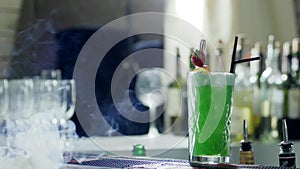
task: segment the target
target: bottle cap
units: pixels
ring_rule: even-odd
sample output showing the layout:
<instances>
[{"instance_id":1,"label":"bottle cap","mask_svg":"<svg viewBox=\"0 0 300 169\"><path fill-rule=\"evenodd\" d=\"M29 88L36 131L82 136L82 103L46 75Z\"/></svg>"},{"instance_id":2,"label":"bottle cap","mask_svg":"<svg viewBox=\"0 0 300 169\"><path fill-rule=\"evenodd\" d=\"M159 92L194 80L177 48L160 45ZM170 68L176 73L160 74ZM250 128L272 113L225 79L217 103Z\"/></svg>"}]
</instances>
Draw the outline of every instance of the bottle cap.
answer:
<instances>
[{"instance_id":1,"label":"bottle cap","mask_svg":"<svg viewBox=\"0 0 300 169\"><path fill-rule=\"evenodd\" d=\"M133 148L132 152L133 156L146 156L146 150L144 145L140 144L135 144L134 146L133 144Z\"/></svg>"},{"instance_id":2,"label":"bottle cap","mask_svg":"<svg viewBox=\"0 0 300 169\"><path fill-rule=\"evenodd\" d=\"M246 120L243 120L243 132L244 138L240 143L240 149L243 151L251 151L252 149L252 142L248 140L248 126Z\"/></svg>"}]
</instances>

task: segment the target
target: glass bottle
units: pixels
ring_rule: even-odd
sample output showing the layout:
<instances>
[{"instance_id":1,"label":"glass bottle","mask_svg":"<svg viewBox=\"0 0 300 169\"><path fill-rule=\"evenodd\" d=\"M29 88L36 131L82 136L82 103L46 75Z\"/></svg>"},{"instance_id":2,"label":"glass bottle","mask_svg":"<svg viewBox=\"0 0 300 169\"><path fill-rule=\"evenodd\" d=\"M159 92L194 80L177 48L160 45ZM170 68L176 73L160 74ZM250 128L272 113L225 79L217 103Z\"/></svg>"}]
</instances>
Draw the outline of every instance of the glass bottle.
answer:
<instances>
[{"instance_id":1,"label":"glass bottle","mask_svg":"<svg viewBox=\"0 0 300 169\"><path fill-rule=\"evenodd\" d=\"M288 98L289 90L294 87L291 71L291 60L292 56L291 47L291 43L289 42L285 42L283 45L283 52L281 62L281 71L283 82L284 97L283 108L283 114L282 118L288 118L288 109L289 100Z\"/></svg>"},{"instance_id":2,"label":"glass bottle","mask_svg":"<svg viewBox=\"0 0 300 169\"><path fill-rule=\"evenodd\" d=\"M299 131L300 127L299 128L300 118L300 85L299 64L299 58L300 54L299 53L300 43L300 39L298 38L294 38L292 42L292 53L290 59L290 72L291 70L290 77L288 94L288 98L287 110L288 110L287 114L288 118L287 117L287 122L292 130L289 131L290 135L290 138L294 140L298 140L300 139L300 135Z\"/></svg>"},{"instance_id":3,"label":"glass bottle","mask_svg":"<svg viewBox=\"0 0 300 169\"><path fill-rule=\"evenodd\" d=\"M282 67L283 52L283 45L281 45L280 41L275 41L275 45L274 54L275 52L277 56L278 54L278 62L277 62L278 64L278 68L281 73Z\"/></svg>"},{"instance_id":4,"label":"glass bottle","mask_svg":"<svg viewBox=\"0 0 300 169\"><path fill-rule=\"evenodd\" d=\"M274 45L275 39L273 35L270 35L269 38L267 49L266 70L262 74L260 78L260 88L261 86L260 95L261 93L260 102L261 113L260 134L260 140L264 142L270 142L278 140L278 119L282 119L283 101L284 96L283 87L283 80L280 72L278 68L278 60L279 54L277 50Z\"/></svg>"},{"instance_id":5,"label":"glass bottle","mask_svg":"<svg viewBox=\"0 0 300 169\"><path fill-rule=\"evenodd\" d=\"M250 82L250 71L249 64L247 63L241 63L243 64L238 64L237 63L235 73L236 71L235 88L233 95L233 99L234 99L231 119L232 123L231 124L231 140L235 142L236 142L240 141L243 137L243 122L244 118L247 121L248 125L248 131L249 137L253 136L254 127L253 129L253 89ZM246 39L242 37L239 41L237 48L238 48L237 53L237 59L239 59L249 57L250 53L245 42L247 40Z\"/></svg>"},{"instance_id":6,"label":"glass bottle","mask_svg":"<svg viewBox=\"0 0 300 169\"><path fill-rule=\"evenodd\" d=\"M181 59L179 48L176 48L176 66L175 64L176 77L168 86L167 97L168 101L166 109L167 116L166 121L166 125L165 129L172 128L172 133L177 134L178 134L180 126L180 124L182 120L182 81L181 68L181 64L180 57Z\"/></svg>"},{"instance_id":7,"label":"glass bottle","mask_svg":"<svg viewBox=\"0 0 300 169\"><path fill-rule=\"evenodd\" d=\"M263 72L266 68L266 56L263 50L263 45L259 42L258 42L256 47L258 51L259 57L260 55L259 70L258 74L259 80ZM260 83L258 83L259 85L260 87Z\"/></svg>"},{"instance_id":8,"label":"glass bottle","mask_svg":"<svg viewBox=\"0 0 300 169\"><path fill-rule=\"evenodd\" d=\"M214 66L210 69L216 72L223 72L224 70L223 60L222 62L223 58L224 60L223 54L224 56L224 49L222 40L219 40L217 44L216 50L215 51L215 55L213 59L213 62L211 62L215 65L209 64L212 66Z\"/></svg>"},{"instance_id":9,"label":"glass bottle","mask_svg":"<svg viewBox=\"0 0 300 169\"><path fill-rule=\"evenodd\" d=\"M241 140L240 145L240 164L246 164L250 165L254 164L254 152L252 147L252 143L248 138L248 128L247 123L244 119L243 124L243 140Z\"/></svg>"},{"instance_id":10,"label":"glass bottle","mask_svg":"<svg viewBox=\"0 0 300 169\"><path fill-rule=\"evenodd\" d=\"M300 38L294 38L292 41L292 51L293 55L291 63L292 69L291 67L292 71L292 74L293 78L298 79L300 75L300 68L299 70L300 64Z\"/></svg>"},{"instance_id":11,"label":"glass bottle","mask_svg":"<svg viewBox=\"0 0 300 169\"><path fill-rule=\"evenodd\" d=\"M254 130L253 137L254 139L258 139L259 138L259 134L260 114L260 84L259 80L264 68L261 63L264 59L264 54L262 50L263 48L262 44L260 42L256 42L254 48L251 49L251 55L252 57L256 57L260 56L260 61L254 61L250 62L250 76L249 81L250 81L253 92L253 99L252 97L253 105L253 118L252 122Z\"/></svg>"}]
</instances>

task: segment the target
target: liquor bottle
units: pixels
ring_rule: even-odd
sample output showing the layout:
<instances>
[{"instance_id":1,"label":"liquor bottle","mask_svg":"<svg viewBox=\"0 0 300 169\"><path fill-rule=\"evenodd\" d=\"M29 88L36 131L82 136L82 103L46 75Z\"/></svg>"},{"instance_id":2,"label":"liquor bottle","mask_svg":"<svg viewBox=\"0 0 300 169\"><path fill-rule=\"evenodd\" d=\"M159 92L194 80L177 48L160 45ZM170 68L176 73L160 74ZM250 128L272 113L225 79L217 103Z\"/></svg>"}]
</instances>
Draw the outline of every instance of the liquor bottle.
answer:
<instances>
[{"instance_id":1,"label":"liquor bottle","mask_svg":"<svg viewBox=\"0 0 300 169\"><path fill-rule=\"evenodd\" d=\"M278 68L278 52L276 52L274 44L275 40L274 36L270 34L267 48L266 71L265 69L260 78L260 89L261 87L260 94L261 94L260 101L261 114L260 131L260 140L264 142L270 142L278 140L278 119L282 119L283 100L284 96L283 87L283 81L280 72Z\"/></svg>"},{"instance_id":2,"label":"liquor bottle","mask_svg":"<svg viewBox=\"0 0 300 169\"><path fill-rule=\"evenodd\" d=\"M261 76L263 72L266 68L266 56L263 50L263 46L259 41L256 45L256 49L258 50L258 53L260 57L259 67L258 78L260 79ZM260 83L258 83L259 85L260 87Z\"/></svg>"},{"instance_id":3,"label":"liquor bottle","mask_svg":"<svg viewBox=\"0 0 300 169\"><path fill-rule=\"evenodd\" d=\"M277 62L278 70L281 71L282 61L282 47L280 41L275 41L274 46L275 44L274 49L274 56L275 54L277 58Z\"/></svg>"},{"instance_id":4,"label":"liquor bottle","mask_svg":"<svg viewBox=\"0 0 300 169\"><path fill-rule=\"evenodd\" d=\"M262 50L263 48L262 44L260 42L256 42L254 48L251 49L251 56L254 57L260 57L260 61L254 61L250 62L250 76L249 80L251 84L253 92L253 96L252 100L253 104L253 120L252 122L254 130L253 137L254 139L258 139L259 138L259 134L260 114L260 84L259 80L264 68L263 64L260 63L264 60L264 54Z\"/></svg>"},{"instance_id":5,"label":"liquor bottle","mask_svg":"<svg viewBox=\"0 0 300 169\"><path fill-rule=\"evenodd\" d=\"M283 114L282 118L286 119L287 117L288 119L288 113L289 95L289 91L295 86L294 82L295 82L292 77L291 70L291 61L292 57L291 46L290 42L285 42L283 45L283 52L281 62L281 71L283 82L284 97L283 108Z\"/></svg>"},{"instance_id":6,"label":"liquor bottle","mask_svg":"<svg viewBox=\"0 0 300 169\"><path fill-rule=\"evenodd\" d=\"M176 48L176 64L175 69L176 73L176 77L168 86L167 96L168 100L166 111L167 118L166 119L166 125L165 129L167 129L171 128L172 133L176 135L179 135L184 134L183 127L185 118L184 117L185 112L183 112L184 110L184 96L186 96L186 90L184 81L181 74L181 62L180 57L181 59L179 48Z\"/></svg>"},{"instance_id":7,"label":"liquor bottle","mask_svg":"<svg viewBox=\"0 0 300 169\"><path fill-rule=\"evenodd\" d=\"M215 55L213 59L213 60L210 65L211 65L211 70L213 70L215 72L222 72L224 71L224 67L222 59L224 59L224 49L222 40L219 40L217 44L216 50L215 51ZM213 64L215 65L212 65Z\"/></svg>"},{"instance_id":8,"label":"liquor bottle","mask_svg":"<svg viewBox=\"0 0 300 169\"><path fill-rule=\"evenodd\" d=\"M233 99L234 99L231 119L232 123L231 124L231 140L235 142L236 142L240 141L243 137L243 120L245 119L248 123L249 130L248 133L250 138L251 136L252 138L254 129L253 124L253 89L250 82L250 69L248 63L245 63L241 64L237 64L236 66L236 70L235 89L233 95ZM239 41L238 45L237 58L239 59L247 57L250 54L245 43L246 40L243 36Z\"/></svg>"},{"instance_id":9,"label":"liquor bottle","mask_svg":"<svg viewBox=\"0 0 300 169\"><path fill-rule=\"evenodd\" d=\"M278 54L278 63L277 61L278 65L278 68L281 72L282 67L282 63L283 55L282 56L283 49L283 45L281 45L280 41L275 41L275 47L274 52L277 56ZM281 124L281 121L280 122Z\"/></svg>"},{"instance_id":10,"label":"liquor bottle","mask_svg":"<svg viewBox=\"0 0 300 169\"><path fill-rule=\"evenodd\" d=\"M292 78L291 73L291 59L292 55L291 50L291 43L289 42L285 42L283 45L283 51L281 57L281 59L279 59L281 66L279 67L280 69L281 74L283 82L283 96L282 115L282 119L278 121L278 130L279 138L282 138L282 130L279 129L283 127L282 126L281 120L283 119L287 119L288 121L288 113L289 95L289 90L294 87L293 86Z\"/></svg>"},{"instance_id":11,"label":"liquor bottle","mask_svg":"<svg viewBox=\"0 0 300 169\"><path fill-rule=\"evenodd\" d=\"M292 51L293 55L292 60L292 74L294 78L298 79L300 75L299 76L300 72L300 68L299 70L300 64L300 38L294 38L292 42Z\"/></svg>"},{"instance_id":12,"label":"liquor bottle","mask_svg":"<svg viewBox=\"0 0 300 169\"><path fill-rule=\"evenodd\" d=\"M290 135L290 138L294 140L299 140L300 138L300 133L298 132L300 128L299 126L300 120L300 87L299 62L299 58L300 54L299 53L300 43L300 39L298 38L294 38L292 42L292 55L290 61L290 72L291 70L290 77L291 75L290 80L291 79L289 83L288 98L287 110L288 110L287 114L288 118L287 117L287 122L292 130L289 131Z\"/></svg>"},{"instance_id":13,"label":"liquor bottle","mask_svg":"<svg viewBox=\"0 0 300 169\"><path fill-rule=\"evenodd\" d=\"M252 147L252 143L248 138L248 126L246 121L244 119L243 124L243 140L241 140L240 145L240 164L247 164L249 165L254 164L254 152Z\"/></svg>"},{"instance_id":14,"label":"liquor bottle","mask_svg":"<svg viewBox=\"0 0 300 169\"><path fill-rule=\"evenodd\" d=\"M279 156L279 167L289 168L294 169L296 168L296 155L293 148L294 143L289 141L288 138L288 132L287 125L285 119L283 119L282 122L282 130L283 136L282 134L283 141L279 143L280 148L280 152L278 156Z\"/></svg>"}]
</instances>

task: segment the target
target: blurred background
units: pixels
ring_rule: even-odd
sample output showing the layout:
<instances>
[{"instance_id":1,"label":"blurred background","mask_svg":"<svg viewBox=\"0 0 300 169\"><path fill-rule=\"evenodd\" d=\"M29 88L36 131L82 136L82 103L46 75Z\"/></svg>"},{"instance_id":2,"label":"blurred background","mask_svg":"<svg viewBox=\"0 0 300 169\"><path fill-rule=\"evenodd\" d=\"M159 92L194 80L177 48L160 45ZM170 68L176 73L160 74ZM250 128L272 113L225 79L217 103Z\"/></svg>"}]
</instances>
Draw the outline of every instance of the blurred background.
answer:
<instances>
[{"instance_id":1,"label":"blurred background","mask_svg":"<svg viewBox=\"0 0 300 169\"><path fill-rule=\"evenodd\" d=\"M130 14L145 12L158 12L168 14L179 18L198 29L208 41L208 62L213 70L228 71L234 35L238 35L246 40L239 46L240 58L256 55L258 53L251 52L251 48L260 49L262 53L267 54L267 45L270 41L269 35L273 35L281 45L285 42L291 42L294 38L299 37L300 29L300 0L254 0L250 1L242 0L151 0L144 1L136 0L44 0L0 0L0 78L9 78L32 77L39 74L43 69L59 69L64 79L72 79L75 62L82 47L89 38L100 28L111 21ZM105 57L98 70L96 80L96 95L99 107L108 119L118 117L119 122L126 119L110 112L116 112L110 91L110 87L113 73L122 61L129 55L141 49L152 48L164 49L166 53L160 53L156 59L148 58L148 60L136 58L134 65L124 66L125 71L135 71L142 67L149 65L160 68L164 68L174 79L180 77L184 78L189 69L189 58L191 48L198 48L198 41L190 45L163 35L149 34L142 34L133 36L123 40L114 46ZM157 25L166 35L170 32L177 32L188 38L193 35L181 28L179 30L177 23L169 20L162 20L161 24ZM118 131L124 134L146 134L149 126L134 124L141 131L128 132L129 128L124 127ZM253 121L252 128L253 139L259 139L259 136L255 136L254 129L262 121L253 119L260 117L259 111L249 119ZM99 126L92 129L94 135L104 135ZM136 100L138 109L147 111L148 107ZM173 123L170 119L156 123L163 126L160 132L166 128L164 123ZM294 70L296 74L295 78L299 78L299 63ZM176 58L179 54L181 65L179 69ZM119 26L116 30L121 32L126 30ZM85 135L82 129L78 129L81 136ZM251 79L242 74L241 79ZM173 78L163 83L170 84ZM128 20L126 24L130 25L132 21ZM254 47L259 41L260 47ZM236 117L238 121L245 117ZM252 107L250 114L255 114ZM295 48L294 54L300 48ZM300 82L295 82L298 87ZM295 118L300 120L300 115ZM253 104L249 103L246 107ZM217 56L221 58L216 60Z\"/></svg>"},{"instance_id":2,"label":"blurred background","mask_svg":"<svg viewBox=\"0 0 300 169\"><path fill-rule=\"evenodd\" d=\"M150 124L133 121L132 117L138 116L143 119L150 119L149 112L153 111L153 107L145 102L136 90L136 83L139 79L136 75L130 83L128 89L121 92L111 91L111 87L114 73L118 68L123 74L117 83L123 85L123 79L145 67L154 67L163 69L164 75L150 74L150 81L143 84L151 84L156 77L160 77L151 89L163 89L164 93L156 96L162 101L155 104L154 112L160 112L154 124L159 133L169 133L187 138L187 102L185 77L188 71L194 69L190 62L191 51L199 47L199 43L202 38L207 39L207 63L212 71L229 71L234 38L235 34L240 38L237 51L237 58L243 58L261 56L261 62L254 62L250 64L241 64L236 67L236 80L232 118L231 141L236 143L243 139L242 130L242 120L247 119L249 127L249 138L258 142L257 156L267 157L271 154L276 155L279 141L281 141L281 119L287 119L288 131L291 140L300 140L300 136L298 132L300 128L300 76L299 69L300 51L300 42L299 38L300 30L300 0L153 0L0 0L0 78L7 79L39 76L42 70L60 70L62 79L72 79L76 60L82 48L88 39L101 27L121 17L136 13L151 12L163 13L175 17L184 22L187 27L195 27L202 35L194 34L183 27L180 23L166 17L159 24L155 25L163 34L154 34L148 33L134 35L122 40L113 46L105 56L97 70L95 82L95 91L98 107L103 115L103 119L95 120L96 112L92 109L89 100L84 100L81 94L85 94L85 83L77 83L77 101L87 113L79 118L75 112L72 118L76 125L77 135L82 136L142 135L148 133ZM141 50L150 48L161 49L152 57L142 57L143 53L137 54ZM133 20L127 19L123 27L115 27L114 32L125 33L132 25ZM184 144L183 154L170 152L167 157L186 158L187 150ZM265 164L277 164L277 157L272 157L272 160L258 159L258 163ZM167 35L177 35L185 39L190 39L189 43ZM275 97L265 94L276 89L278 95ZM132 60L123 62L128 56L136 53ZM84 118L84 130L77 119ZM124 109L127 114L120 114L117 107ZM113 96L120 99L120 103L113 102ZM133 114L133 108L139 110L139 114ZM261 143L276 143L268 147ZM237 154L233 154L235 162L239 160ZM239 151L236 144L234 151ZM85 69L81 72L85 77ZM98 43L103 46L105 41ZM103 125L104 120L109 126ZM130 101L125 95L129 95ZM274 152L270 153L271 148Z\"/></svg>"},{"instance_id":3,"label":"blurred background","mask_svg":"<svg viewBox=\"0 0 300 169\"><path fill-rule=\"evenodd\" d=\"M58 33L71 29L82 27L92 29L96 29L120 17L130 14L141 12L162 12L176 16L190 23L200 30L214 46L217 46L219 39L223 41L226 52L232 45L234 35L243 34L250 40L250 44L260 41L266 44L268 39L268 35L273 34L279 40L283 42L288 41L299 35L299 0L293 0L284 1L276 0L251 1L235 0L215 0L211 1L203 0L199 1L193 0L184 1L177 0L171 1L155 0L145 1L141 2L137 0L109 1L102 0L76 1L64 1L54 0L50 1L40 0L0 0L1 15L0 26L1 76L3 77L28 75L37 74L39 67L50 68L55 67L56 60L55 37ZM165 23L161 25L162 29L166 32L176 28L175 23ZM177 45L167 41L164 48L169 48L175 52ZM174 68L175 58L171 61L161 64L170 69ZM182 49L181 53L183 57L187 57L189 53L189 49ZM41 67L36 65L41 63ZM30 50L26 48L35 48Z\"/></svg>"}]
</instances>

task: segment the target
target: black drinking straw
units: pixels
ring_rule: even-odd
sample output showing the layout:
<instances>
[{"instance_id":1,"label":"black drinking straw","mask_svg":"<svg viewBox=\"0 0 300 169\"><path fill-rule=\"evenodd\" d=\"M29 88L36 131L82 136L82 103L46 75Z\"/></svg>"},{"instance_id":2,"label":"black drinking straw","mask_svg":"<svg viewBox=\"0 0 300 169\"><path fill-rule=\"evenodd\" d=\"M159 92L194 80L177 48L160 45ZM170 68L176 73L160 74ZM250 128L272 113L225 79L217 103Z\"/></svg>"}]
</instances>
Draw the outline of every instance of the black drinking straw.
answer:
<instances>
[{"instance_id":1,"label":"black drinking straw","mask_svg":"<svg viewBox=\"0 0 300 169\"><path fill-rule=\"evenodd\" d=\"M230 73L234 73L235 71L235 65L239 63L249 62L250 61L258 60L260 59L260 55L259 57L248 58L237 60L235 60L236 56L236 51L238 39L238 36L235 36L234 46L232 56L231 64L230 69Z\"/></svg>"},{"instance_id":2,"label":"black drinking straw","mask_svg":"<svg viewBox=\"0 0 300 169\"><path fill-rule=\"evenodd\" d=\"M233 61L235 62L235 64L246 62L257 60L261 59L260 58L259 56L257 57L247 58Z\"/></svg>"},{"instance_id":3,"label":"black drinking straw","mask_svg":"<svg viewBox=\"0 0 300 169\"><path fill-rule=\"evenodd\" d=\"M238 36L235 36L234 45L232 56L231 64L230 69L230 73L234 73L235 69L235 65L236 51L238 40Z\"/></svg>"}]
</instances>

